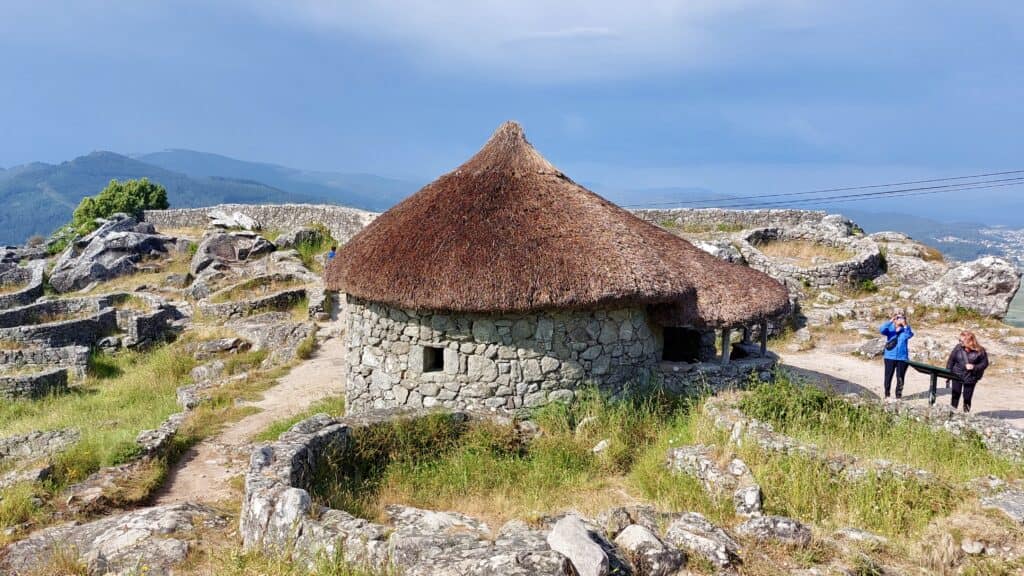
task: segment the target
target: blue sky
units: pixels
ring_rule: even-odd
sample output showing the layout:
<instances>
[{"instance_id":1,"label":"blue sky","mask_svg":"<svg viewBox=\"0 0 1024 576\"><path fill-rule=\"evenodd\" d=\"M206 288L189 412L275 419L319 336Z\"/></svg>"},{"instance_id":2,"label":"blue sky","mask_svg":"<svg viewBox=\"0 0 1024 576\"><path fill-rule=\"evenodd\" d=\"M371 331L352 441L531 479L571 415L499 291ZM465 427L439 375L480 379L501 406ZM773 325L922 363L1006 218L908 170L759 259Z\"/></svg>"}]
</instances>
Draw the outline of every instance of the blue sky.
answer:
<instances>
[{"instance_id":1,"label":"blue sky","mask_svg":"<svg viewBox=\"0 0 1024 576\"><path fill-rule=\"evenodd\" d=\"M187 148L304 168L373 173L426 180L461 163L505 119L519 119L537 148L578 181L617 187L701 187L724 193L782 192L832 186L1023 168L1021 137L1024 120L1024 2L911 1L663 0L647 2L519 0L515 2L447 1L332 2L324 0L0 1L0 167L33 161L59 162L98 149L128 153Z\"/></svg>"}]
</instances>

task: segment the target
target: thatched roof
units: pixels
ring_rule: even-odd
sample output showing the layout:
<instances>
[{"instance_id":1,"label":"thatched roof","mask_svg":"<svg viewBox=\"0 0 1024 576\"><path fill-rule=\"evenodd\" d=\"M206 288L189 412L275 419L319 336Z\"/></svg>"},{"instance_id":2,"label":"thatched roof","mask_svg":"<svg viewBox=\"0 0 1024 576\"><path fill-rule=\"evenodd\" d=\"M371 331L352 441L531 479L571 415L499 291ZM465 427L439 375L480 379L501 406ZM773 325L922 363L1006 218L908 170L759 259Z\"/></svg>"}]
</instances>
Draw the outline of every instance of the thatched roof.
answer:
<instances>
[{"instance_id":1,"label":"thatched roof","mask_svg":"<svg viewBox=\"0 0 1024 576\"><path fill-rule=\"evenodd\" d=\"M789 306L784 286L759 271L721 261L672 234L642 220L570 180L531 147L518 124L507 121L475 156L378 217L341 249L326 271L327 287L361 298L403 308L477 312L521 312L541 309L606 307L633 304L669 304L678 323L709 326L734 325L779 314Z\"/></svg>"}]
</instances>

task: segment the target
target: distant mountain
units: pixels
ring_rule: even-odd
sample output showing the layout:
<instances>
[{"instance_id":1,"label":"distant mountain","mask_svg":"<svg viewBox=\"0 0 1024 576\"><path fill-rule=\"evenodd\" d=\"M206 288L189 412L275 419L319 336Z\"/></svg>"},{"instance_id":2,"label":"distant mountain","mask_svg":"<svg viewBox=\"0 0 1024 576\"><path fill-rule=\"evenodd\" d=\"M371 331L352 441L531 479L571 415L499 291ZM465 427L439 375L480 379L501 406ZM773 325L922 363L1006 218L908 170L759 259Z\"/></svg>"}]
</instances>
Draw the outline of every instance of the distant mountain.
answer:
<instances>
[{"instance_id":1,"label":"distant mountain","mask_svg":"<svg viewBox=\"0 0 1024 576\"><path fill-rule=\"evenodd\" d=\"M110 180L146 177L167 187L170 204L174 207L194 207L219 203L312 202L332 200L327 196L291 192L251 180L221 177L193 177L110 152L96 152L57 165L36 163L12 167L0 173L0 202L5 207L0 213L0 243L20 243L33 234L46 235L69 220L74 209L84 196L97 194Z\"/></svg>"},{"instance_id":2,"label":"distant mountain","mask_svg":"<svg viewBox=\"0 0 1024 576\"><path fill-rule=\"evenodd\" d=\"M216 154L188 150L173 149L160 152L136 155L134 159L156 166L194 177L221 177L251 180L291 192L326 198L341 204L373 211L383 211L419 189L422 183L387 178L369 174L324 172L301 170L272 164L243 161Z\"/></svg>"}]
</instances>

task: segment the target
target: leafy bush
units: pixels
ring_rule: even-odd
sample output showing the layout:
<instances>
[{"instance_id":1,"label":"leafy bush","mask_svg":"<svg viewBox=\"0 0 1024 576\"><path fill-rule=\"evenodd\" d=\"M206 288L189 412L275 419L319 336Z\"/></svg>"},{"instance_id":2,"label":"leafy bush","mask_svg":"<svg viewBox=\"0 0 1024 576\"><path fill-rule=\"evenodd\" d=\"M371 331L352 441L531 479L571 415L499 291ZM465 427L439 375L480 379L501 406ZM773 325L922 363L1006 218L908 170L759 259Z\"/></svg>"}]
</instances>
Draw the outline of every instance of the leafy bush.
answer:
<instances>
[{"instance_id":1,"label":"leafy bush","mask_svg":"<svg viewBox=\"0 0 1024 576\"><path fill-rule=\"evenodd\" d=\"M166 189L161 185L151 182L146 178L124 181L112 180L97 196L83 198L73 214L71 225L77 233L84 235L96 229L96 218L107 218L116 213L122 212L137 217L141 216L143 211L149 209L167 209L169 206Z\"/></svg>"}]
</instances>

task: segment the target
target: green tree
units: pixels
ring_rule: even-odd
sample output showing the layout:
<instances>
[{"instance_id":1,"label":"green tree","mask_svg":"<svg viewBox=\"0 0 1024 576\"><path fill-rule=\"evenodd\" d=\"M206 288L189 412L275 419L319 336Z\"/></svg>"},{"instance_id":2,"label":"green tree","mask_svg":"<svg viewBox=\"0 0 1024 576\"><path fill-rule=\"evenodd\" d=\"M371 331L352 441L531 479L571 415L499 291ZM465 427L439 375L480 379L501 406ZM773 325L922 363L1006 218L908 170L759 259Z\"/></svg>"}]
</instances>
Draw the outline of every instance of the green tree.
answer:
<instances>
[{"instance_id":1,"label":"green tree","mask_svg":"<svg viewBox=\"0 0 1024 576\"><path fill-rule=\"evenodd\" d=\"M146 209L165 209L169 207L166 189L157 183L151 182L146 178L123 181L113 180L96 196L84 198L74 212L72 217L71 226L77 234L83 235L95 230L97 226L95 222L96 218L108 218L113 214L121 212L137 217Z\"/></svg>"},{"instance_id":2,"label":"green tree","mask_svg":"<svg viewBox=\"0 0 1024 576\"><path fill-rule=\"evenodd\" d=\"M146 209L167 209L169 205L165 188L157 183L151 182L146 178L123 181L113 180L96 196L83 198L73 213L72 220L54 232L49 241L47 247L50 253L58 253L78 237L88 234L97 228L96 218L108 218L115 213L122 212L139 218Z\"/></svg>"}]
</instances>

